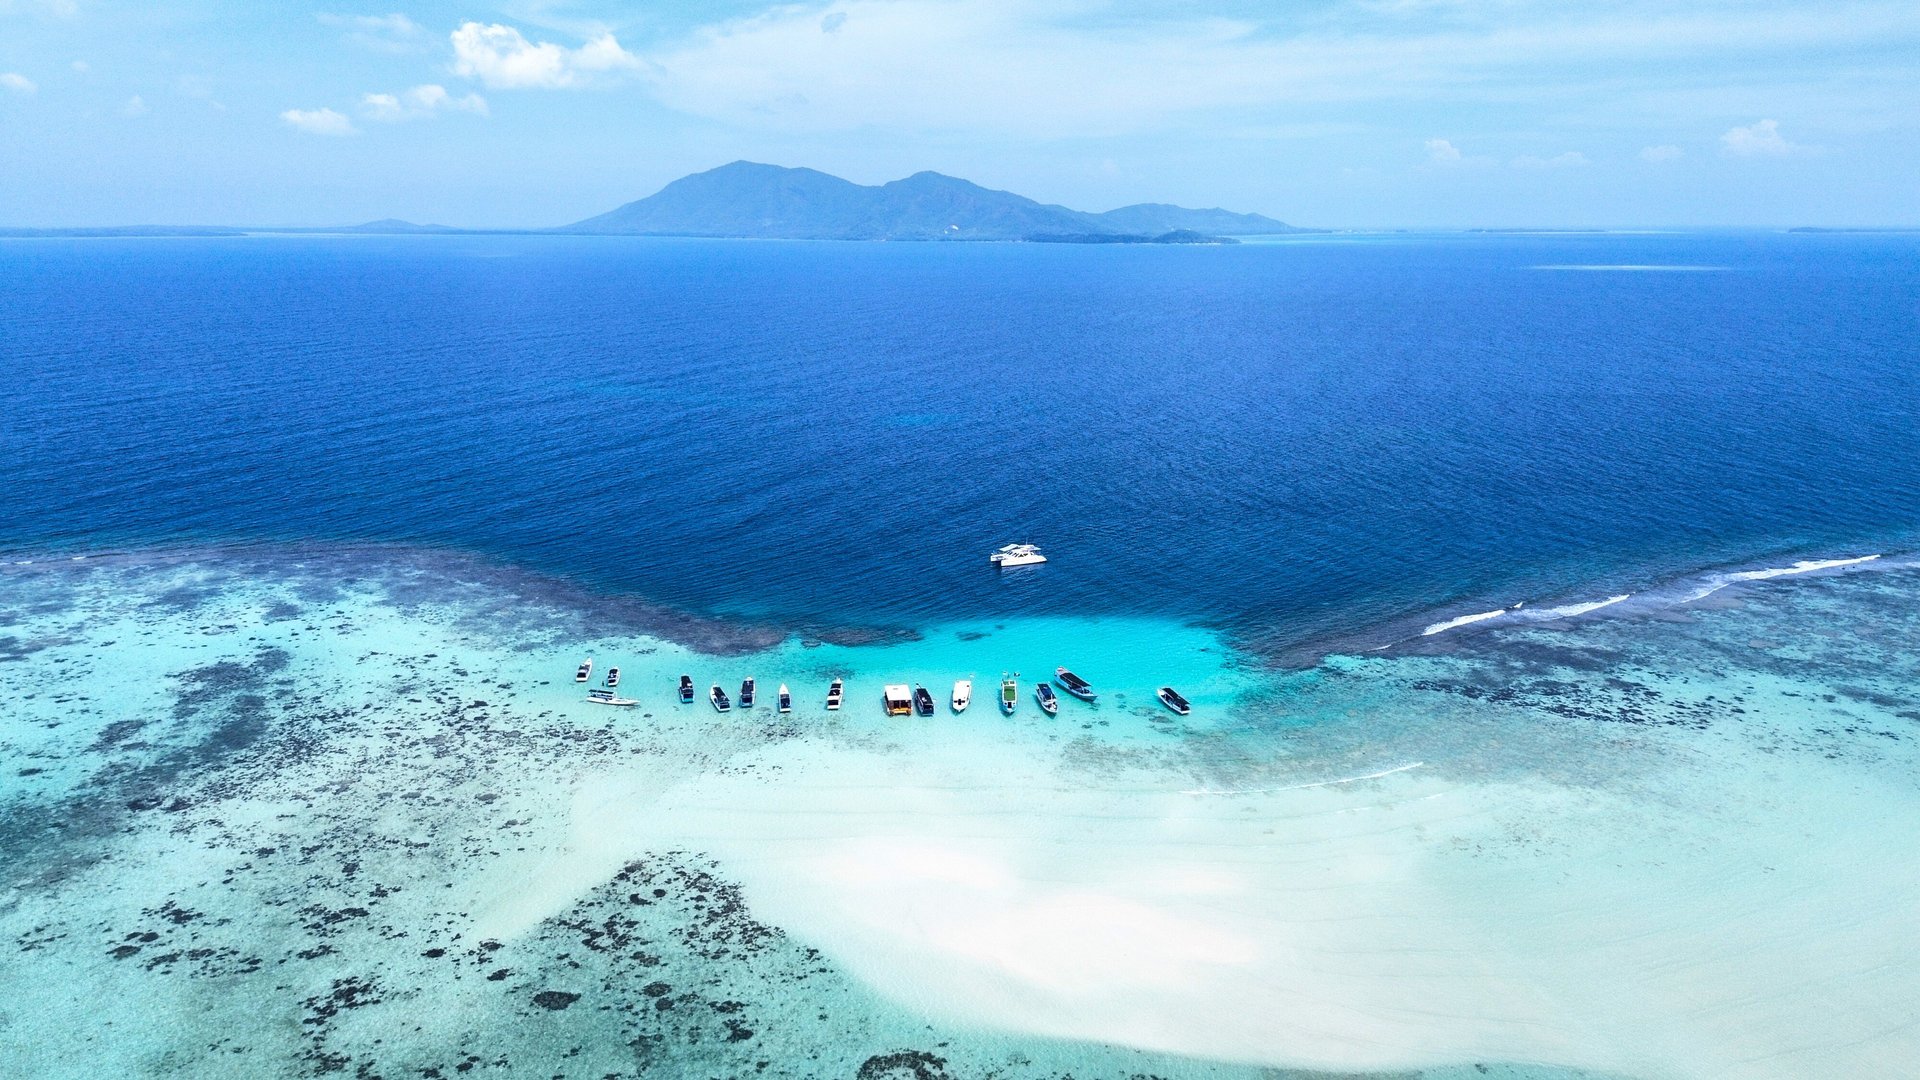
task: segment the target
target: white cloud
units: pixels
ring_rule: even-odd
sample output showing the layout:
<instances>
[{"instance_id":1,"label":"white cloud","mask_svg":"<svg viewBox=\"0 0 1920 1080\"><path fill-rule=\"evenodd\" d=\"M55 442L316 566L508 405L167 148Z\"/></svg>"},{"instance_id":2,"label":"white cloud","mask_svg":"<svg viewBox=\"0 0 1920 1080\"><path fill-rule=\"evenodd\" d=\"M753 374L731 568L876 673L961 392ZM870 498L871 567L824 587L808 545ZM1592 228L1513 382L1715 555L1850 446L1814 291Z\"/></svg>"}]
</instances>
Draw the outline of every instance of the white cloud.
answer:
<instances>
[{"instance_id":1,"label":"white cloud","mask_svg":"<svg viewBox=\"0 0 1920 1080\"><path fill-rule=\"evenodd\" d=\"M1462 161L1462 152L1448 140L1436 138L1426 140L1424 145L1430 162L1437 164L1454 164Z\"/></svg>"},{"instance_id":2,"label":"white cloud","mask_svg":"<svg viewBox=\"0 0 1920 1080\"><path fill-rule=\"evenodd\" d=\"M1650 70L1668 79L1676 63L1708 80L1761 54L1850 48L1920 39L1920 7L1907 0L1839 0L1821 11L1729 3L1664 6L1649 0L1613 0L1585 6L1502 2L1497 18L1468 0L1443 4L1447 18L1347 18L1299 14L1220 17L1195 13L1196 4L1160 5L1153 14L1098 0L804 0L769 3L756 14L702 25L641 54L642 76L663 105L710 120L785 132L875 130L978 132L1042 138L1099 137L1181 128L1194 113L1289 108L1324 114L1332 104L1380 101L1443 103L1561 100L1583 109L1621 96L1632 72ZM1245 12L1281 5L1237 5Z\"/></svg>"},{"instance_id":3,"label":"white cloud","mask_svg":"<svg viewBox=\"0 0 1920 1080\"><path fill-rule=\"evenodd\" d=\"M621 47L611 33L601 33L576 49L549 42L530 42L515 28L504 25L467 22L452 33L456 72L495 88L561 88L581 85L596 74L638 69L641 61Z\"/></svg>"},{"instance_id":4,"label":"white cloud","mask_svg":"<svg viewBox=\"0 0 1920 1080\"><path fill-rule=\"evenodd\" d=\"M1787 140L1779 133L1777 120L1763 119L1750 125L1732 127L1720 137L1724 152L1739 156L1784 156L1792 153L1801 148Z\"/></svg>"},{"instance_id":5,"label":"white cloud","mask_svg":"<svg viewBox=\"0 0 1920 1080\"><path fill-rule=\"evenodd\" d=\"M151 110L140 95L134 95L125 102L121 109L122 115L132 118L136 118L147 114Z\"/></svg>"},{"instance_id":6,"label":"white cloud","mask_svg":"<svg viewBox=\"0 0 1920 1080\"><path fill-rule=\"evenodd\" d=\"M438 84L423 84L401 94L369 93L362 96L362 112L371 119L387 122L429 118L443 112L454 111L486 116L491 114L487 102L478 94L472 93L456 97Z\"/></svg>"},{"instance_id":7,"label":"white cloud","mask_svg":"<svg viewBox=\"0 0 1920 1080\"><path fill-rule=\"evenodd\" d=\"M397 53L411 51L423 45L427 37L426 31L406 15L397 13L386 15L346 15L320 12L316 17L324 25L346 30L345 38L356 45L376 51Z\"/></svg>"},{"instance_id":8,"label":"white cloud","mask_svg":"<svg viewBox=\"0 0 1920 1080\"><path fill-rule=\"evenodd\" d=\"M1663 163L1677 160L1684 156L1684 151L1680 147L1672 145L1650 145L1642 149L1639 156L1645 161L1652 163Z\"/></svg>"},{"instance_id":9,"label":"white cloud","mask_svg":"<svg viewBox=\"0 0 1920 1080\"><path fill-rule=\"evenodd\" d=\"M280 118L289 125L297 129L311 134L337 136L354 134L356 130L348 117L329 108L310 110L289 109L280 113Z\"/></svg>"},{"instance_id":10,"label":"white cloud","mask_svg":"<svg viewBox=\"0 0 1920 1080\"><path fill-rule=\"evenodd\" d=\"M1511 163L1513 167L1527 169L1548 169L1582 167L1590 164L1589 159L1580 151L1567 151L1549 158L1544 158L1532 155L1524 155L1514 158Z\"/></svg>"},{"instance_id":11,"label":"white cloud","mask_svg":"<svg viewBox=\"0 0 1920 1080\"><path fill-rule=\"evenodd\" d=\"M37 84L23 75L16 72L5 72L0 74L0 88L10 91L23 94L32 94L37 92Z\"/></svg>"}]
</instances>

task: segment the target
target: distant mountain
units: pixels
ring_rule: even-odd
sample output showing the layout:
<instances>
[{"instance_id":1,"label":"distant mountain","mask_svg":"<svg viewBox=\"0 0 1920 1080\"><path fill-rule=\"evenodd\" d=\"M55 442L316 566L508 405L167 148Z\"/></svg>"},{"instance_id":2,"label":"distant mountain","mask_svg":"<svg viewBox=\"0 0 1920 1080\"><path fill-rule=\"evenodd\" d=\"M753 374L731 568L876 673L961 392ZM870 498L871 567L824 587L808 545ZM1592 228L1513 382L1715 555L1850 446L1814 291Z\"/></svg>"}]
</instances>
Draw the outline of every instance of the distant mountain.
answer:
<instances>
[{"instance_id":1,"label":"distant mountain","mask_svg":"<svg viewBox=\"0 0 1920 1080\"><path fill-rule=\"evenodd\" d=\"M1262 216L1148 204L1099 215L1080 212L929 171L877 186L863 186L811 169L782 167L741 161L673 181L656 194L558 230L572 233L793 239L896 240L1004 240L1128 236L1144 242L1173 232L1264 234L1302 231Z\"/></svg>"},{"instance_id":2,"label":"distant mountain","mask_svg":"<svg viewBox=\"0 0 1920 1080\"><path fill-rule=\"evenodd\" d=\"M348 233L393 234L449 233L465 231L448 226L433 224L418 224L398 219L388 218L352 226L345 226L333 231Z\"/></svg>"},{"instance_id":3,"label":"distant mountain","mask_svg":"<svg viewBox=\"0 0 1920 1080\"><path fill-rule=\"evenodd\" d=\"M1295 227L1260 214L1232 212L1216 208L1199 210L1158 203L1145 203L1124 207L1094 216L1120 232L1155 235L1181 231L1218 235L1273 235L1314 231Z\"/></svg>"}]
</instances>

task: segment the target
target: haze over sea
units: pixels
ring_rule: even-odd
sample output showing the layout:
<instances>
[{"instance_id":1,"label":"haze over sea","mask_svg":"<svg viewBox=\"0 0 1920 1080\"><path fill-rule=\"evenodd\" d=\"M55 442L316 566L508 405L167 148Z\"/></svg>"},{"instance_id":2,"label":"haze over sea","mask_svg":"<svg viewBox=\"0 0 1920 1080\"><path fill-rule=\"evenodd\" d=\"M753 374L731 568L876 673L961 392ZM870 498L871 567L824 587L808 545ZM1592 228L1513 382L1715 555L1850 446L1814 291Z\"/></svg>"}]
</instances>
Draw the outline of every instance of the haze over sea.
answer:
<instances>
[{"instance_id":1,"label":"haze over sea","mask_svg":"<svg viewBox=\"0 0 1920 1080\"><path fill-rule=\"evenodd\" d=\"M429 1075L1246 1076L1264 1068L1507 1076L1768 1077L1898 1074L1920 1068L1920 868L1909 842L1920 822L1920 237L1735 233L1332 235L1218 246L754 242L543 236L0 240L0 985L0 1048L35 1075ZM671 704L677 674L794 686L792 717ZM980 706L924 722L879 717L880 684L973 677ZM635 710L587 706L569 675L584 656L622 667ZM1030 685L1063 663L1106 692L1041 718ZM995 573L985 554L1013 540L1042 545L1046 566ZM1000 671L1023 671L1020 712L989 708ZM1151 696L1170 681L1196 702L1178 719ZM850 680L846 711L818 707L830 678Z\"/></svg>"}]
</instances>

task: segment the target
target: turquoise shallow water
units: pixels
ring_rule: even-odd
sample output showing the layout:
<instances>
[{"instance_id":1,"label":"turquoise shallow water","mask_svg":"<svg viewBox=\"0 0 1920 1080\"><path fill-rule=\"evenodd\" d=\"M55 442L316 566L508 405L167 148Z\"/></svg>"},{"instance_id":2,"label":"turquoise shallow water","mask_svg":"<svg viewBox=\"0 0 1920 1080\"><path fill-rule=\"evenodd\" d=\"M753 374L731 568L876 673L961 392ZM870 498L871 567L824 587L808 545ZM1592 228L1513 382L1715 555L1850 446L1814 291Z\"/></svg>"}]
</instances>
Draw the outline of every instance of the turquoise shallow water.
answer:
<instances>
[{"instance_id":1,"label":"turquoise shallow water","mask_svg":"<svg viewBox=\"0 0 1920 1080\"><path fill-rule=\"evenodd\" d=\"M0 569L0 957L0 1047L24 1076L294 1075L1232 1077L1298 1070L1447 1077L1900 1075L1920 1059L1920 976L1899 960L1920 947L1920 870L1908 841L1919 824L1920 570L1899 559L1781 578L1674 586L1674 599L1547 621L1504 619L1294 671L1269 669L1208 630L1145 617L1033 617L948 623L866 644L777 637L564 589L547 580L432 551L313 547L58 560ZM990 694L1000 670L1047 671L1064 661L1101 685L1102 704L999 717ZM791 718L671 703L680 671L706 682L794 686ZM644 704L618 712L585 704L571 671L589 653ZM944 703L934 720L886 720L877 706L880 684L920 679ZM1195 715L1176 719L1149 697L1163 679L1191 690ZM943 707L950 680L972 673L979 702L960 719ZM819 696L832 676L849 679L848 708L829 716Z\"/></svg>"}]
</instances>

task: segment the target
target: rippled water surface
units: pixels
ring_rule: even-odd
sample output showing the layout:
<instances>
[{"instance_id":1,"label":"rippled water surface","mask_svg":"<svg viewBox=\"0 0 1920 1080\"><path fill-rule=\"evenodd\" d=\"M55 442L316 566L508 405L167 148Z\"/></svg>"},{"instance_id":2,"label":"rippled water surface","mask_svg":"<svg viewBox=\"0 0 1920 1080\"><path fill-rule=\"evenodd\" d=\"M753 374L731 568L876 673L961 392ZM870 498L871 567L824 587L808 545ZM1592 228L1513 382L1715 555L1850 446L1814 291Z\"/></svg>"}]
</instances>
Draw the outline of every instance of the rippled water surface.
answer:
<instances>
[{"instance_id":1,"label":"rippled water surface","mask_svg":"<svg viewBox=\"0 0 1920 1080\"><path fill-rule=\"evenodd\" d=\"M1101 250L1063 245L809 244L524 237L0 242L0 550L37 551L247 540L359 540L447 546L681 608L817 626L891 624L1042 612L1156 615L1224 626L1275 649L1354 637L1411 612L1465 613L1522 600L1588 601L1716 564L1877 551L1920 521L1919 248L1913 238L1759 235L1367 238L1210 248ZM1041 574L981 574L984 553L1009 540L1040 542L1055 560Z\"/></svg>"},{"instance_id":2,"label":"rippled water surface","mask_svg":"<svg viewBox=\"0 0 1920 1080\"><path fill-rule=\"evenodd\" d=\"M0 1073L45 1077L472 1076L1067 1080L1071 1077L1751 1080L1910 1075L1920 1062L1920 870L1911 839L1920 829L1920 392L1912 237L1373 237L1146 251L1043 245L759 244L527 237L0 242L0 988ZM882 686L973 678L975 706L908 721L882 715ZM1044 717L1033 687L1065 663L1101 692ZM573 669L620 667L631 709L589 704ZM1053 562L996 574L983 555L1009 539L1041 542ZM703 695L752 675L762 704L718 714ZM1015 713L991 707L1003 672L1018 679ZM1153 694L1171 683L1194 704L1176 717Z\"/></svg>"}]
</instances>

